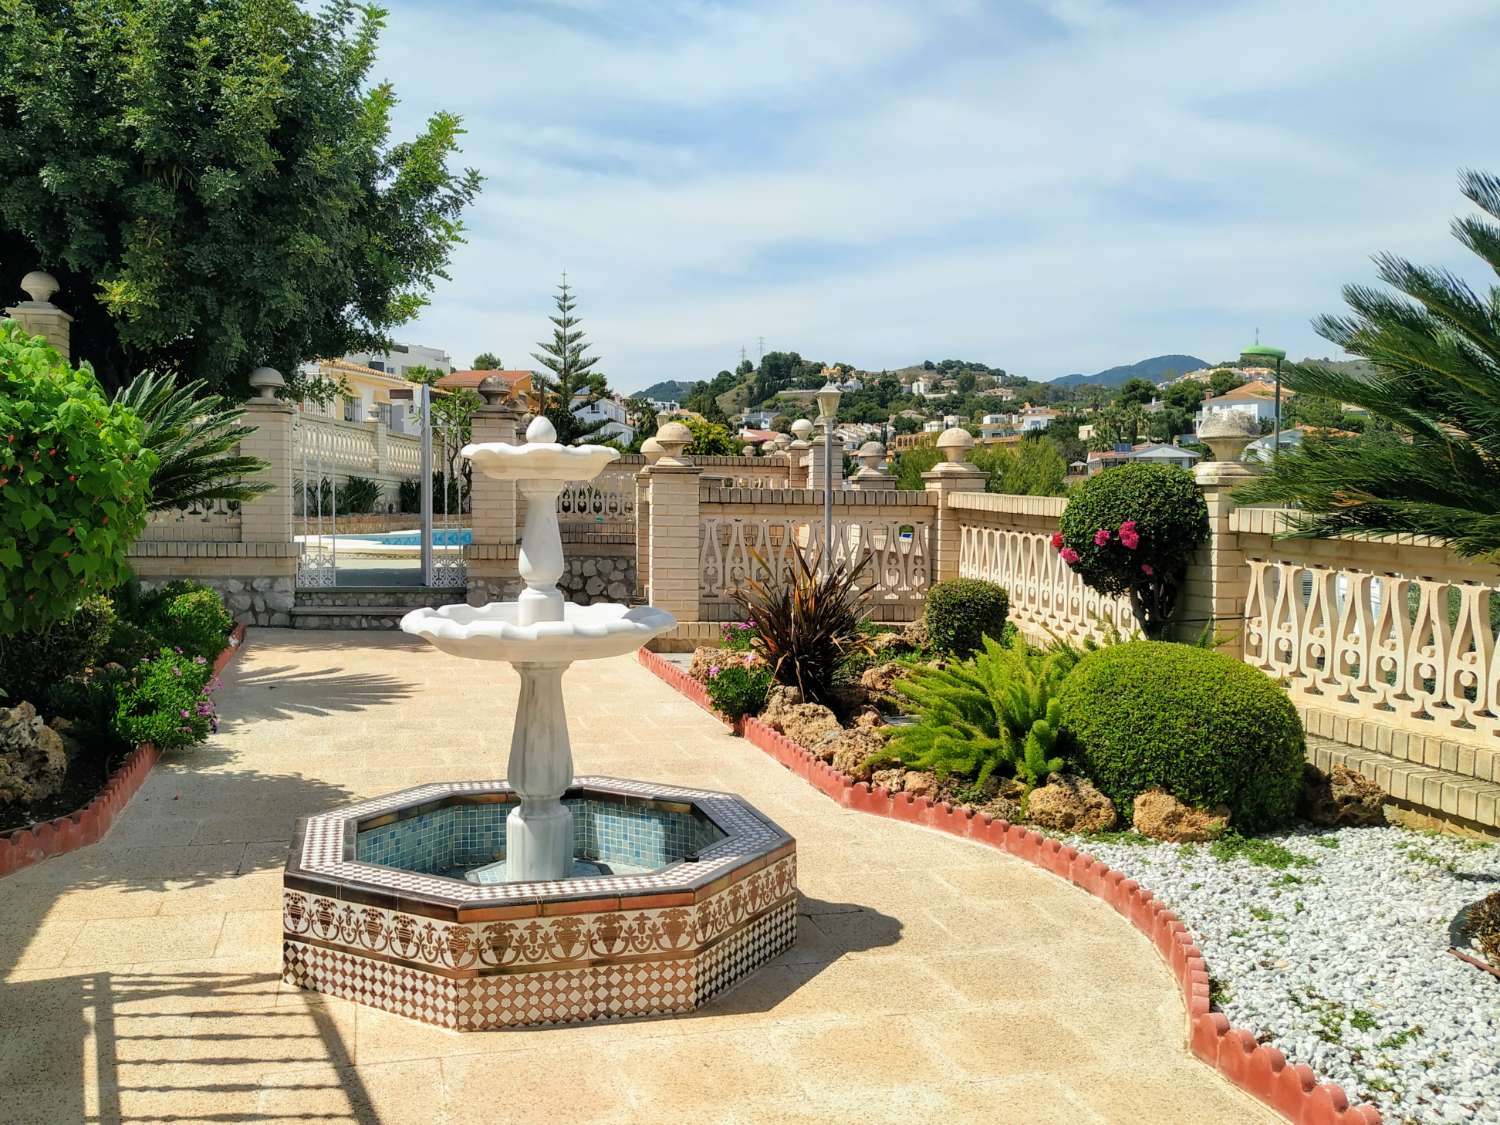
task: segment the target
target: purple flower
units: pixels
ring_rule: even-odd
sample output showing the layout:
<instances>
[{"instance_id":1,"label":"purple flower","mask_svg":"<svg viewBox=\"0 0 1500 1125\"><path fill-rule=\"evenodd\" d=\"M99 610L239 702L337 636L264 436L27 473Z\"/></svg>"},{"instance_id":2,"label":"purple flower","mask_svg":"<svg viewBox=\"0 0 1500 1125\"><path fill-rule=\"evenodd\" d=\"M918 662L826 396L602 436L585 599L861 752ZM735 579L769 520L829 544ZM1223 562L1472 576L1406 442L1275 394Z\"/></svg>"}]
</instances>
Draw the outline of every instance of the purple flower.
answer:
<instances>
[{"instance_id":1,"label":"purple flower","mask_svg":"<svg viewBox=\"0 0 1500 1125\"><path fill-rule=\"evenodd\" d=\"M174 665L172 669L173 675L180 678L182 673L181 668Z\"/></svg>"},{"instance_id":2,"label":"purple flower","mask_svg":"<svg viewBox=\"0 0 1500 1125\"><path fill-rule=\"evenodd\" d=\"M180 716L185 719L190 718L190 713L187 709L180 710Z\"/></svg>"},{"instance_id":3,"label":"purple flower","mask_svg":"<svg viewBox=\"0 0 1500 1125\"><path fill-rule=\"evenodd\" d=\"M193 662L197 665L201 666L207 664L207 660L201 656L195 656Z\"/></svg>"},{"instance_id":4,"label":"purple flower","mask_svg":"<svg viewBox=\"0 0 1500 1125\"><path fill-rule=\"evenodd\" d=\"M715 664L710 667L709 672L710 679L711 678L715 677L720 673L721 669L719 665Z\"/></svg>"}]
</instances>

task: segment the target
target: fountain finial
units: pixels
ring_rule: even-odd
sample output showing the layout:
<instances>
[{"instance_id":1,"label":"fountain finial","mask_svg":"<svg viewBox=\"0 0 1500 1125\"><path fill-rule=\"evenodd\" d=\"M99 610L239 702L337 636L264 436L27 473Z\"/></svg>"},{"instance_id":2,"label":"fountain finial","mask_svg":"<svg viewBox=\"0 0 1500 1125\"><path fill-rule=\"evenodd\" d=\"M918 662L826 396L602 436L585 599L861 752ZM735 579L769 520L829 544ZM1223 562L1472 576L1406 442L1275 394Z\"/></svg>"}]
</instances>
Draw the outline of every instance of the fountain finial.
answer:
<instances>
[{"instance_id":1,"label":"fountain finial","mask_svg":"<svg viewBox=\"0 0 1500 1125\"><path fill-rule=\"evenodd\" d=\"M538 415L528 426L525 433L526 438L529 443L545 444L556 443L557 435L554 425L543 415Z\"/></svg>"}]
</instances>

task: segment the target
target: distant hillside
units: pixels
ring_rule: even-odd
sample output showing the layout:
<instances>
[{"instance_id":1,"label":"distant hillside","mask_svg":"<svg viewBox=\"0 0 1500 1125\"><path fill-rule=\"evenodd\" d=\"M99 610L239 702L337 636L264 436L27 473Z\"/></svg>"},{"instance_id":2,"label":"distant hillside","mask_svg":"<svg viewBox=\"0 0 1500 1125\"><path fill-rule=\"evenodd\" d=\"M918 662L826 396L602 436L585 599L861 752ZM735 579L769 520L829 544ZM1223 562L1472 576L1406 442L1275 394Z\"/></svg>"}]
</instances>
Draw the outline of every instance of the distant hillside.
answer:
<instances>
[{"instance_id":1,"label":"distant hillside","mask_svg":"<svg viewBox=\"0 0 1500 1125\"><path fill-rule=\"evenodd\" d=\"M686 396L694 385L693 381L662 381L648 387L638 393L639 397L660 401L679 401Z\"/></svg>"},{"instance_id":2,"label":"distant hillside","mask_svg":"<svg viewBox=\"0 0 1500 1125\"><path fill-rule=\"evenodd\" d=\"M1206 361L1190 355L1173 354L1153 357L1134 364L1112 367L1089 376L1079 373L1063 376L1051 381L1054 385L1071 387L1076 386L1092 386L1119 387L1133 378L1141 378L1153 383L1162 382L1169 374L1179 375L1208 366Z\"/></svg>"}]
</instances>

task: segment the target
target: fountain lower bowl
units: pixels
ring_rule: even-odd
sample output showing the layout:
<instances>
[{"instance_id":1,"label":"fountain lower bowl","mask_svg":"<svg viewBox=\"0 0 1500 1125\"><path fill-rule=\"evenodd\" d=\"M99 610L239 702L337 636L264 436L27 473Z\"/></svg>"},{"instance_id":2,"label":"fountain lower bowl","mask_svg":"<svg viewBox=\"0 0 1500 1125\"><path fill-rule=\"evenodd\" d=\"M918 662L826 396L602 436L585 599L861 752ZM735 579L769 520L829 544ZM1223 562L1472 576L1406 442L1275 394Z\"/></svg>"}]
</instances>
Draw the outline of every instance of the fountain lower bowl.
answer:
<instances>
[{"instance_id":1,"label":"fountain lower bowl","mask_svg":"<svg viewBox=\"0 0 1500 1125\"><path fill-rule=\"evenodd\" d=\"M631 607L616 603L564 604L564 620L519 625L517 602L497 602L478 607L461 604L412 610L402 618L401 627L405 632L420 636L445 653L471 659L507 661L513 663L560 663L617 656L634 652L656 636L673 628L677 621L671 614L650 606Z\"/></svg>"},{"instance_id":2,"label":"fountain lower bowl","mask_svg":"<svg viewBox=\"0 0 1500 1125\"><path fill-rule=\"evenodd\" d=\"M283 879L283 976L288 982L450 1028L476 1030L684 1012L696 1008L790 946L795 937L796 841L742 799L730 794L601 777L577 778L562 799L574 807L576 851L587 862L631 870L544 882L483 882L503 857L505 816L519 796L500 781L432 784L400 792L300 821Z\"/></svg>"}]
</instances>

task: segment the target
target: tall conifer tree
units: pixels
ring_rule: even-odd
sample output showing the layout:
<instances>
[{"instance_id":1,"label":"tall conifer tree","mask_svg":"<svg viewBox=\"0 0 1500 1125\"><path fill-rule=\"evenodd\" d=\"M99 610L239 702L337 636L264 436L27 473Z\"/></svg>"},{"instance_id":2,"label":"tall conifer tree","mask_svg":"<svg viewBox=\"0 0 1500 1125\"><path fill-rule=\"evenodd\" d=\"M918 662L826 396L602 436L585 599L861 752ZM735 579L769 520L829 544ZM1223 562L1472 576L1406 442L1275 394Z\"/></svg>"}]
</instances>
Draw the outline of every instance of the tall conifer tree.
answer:
<instances>
[{"instance_id":1,"label":"tall conifer tree","mask_svg":"<svg viewBox=\"0 0 1500 1125\"><path fill-rule=\"evenodd\" d=\"M593 369L599 357L585 354L589 346L579 320L573 313L575 302L564 272L555 299L558 314L548 318L554 326L553 339L536 344L543 350L531 356L551 374L536 373L533 378L539 408L556 429L558 443L573 444L596 439L609 422L606 418L584 419L574 414L574 408L607 396L608 388L605 377Z\"/></svg>"}]
</instances>

